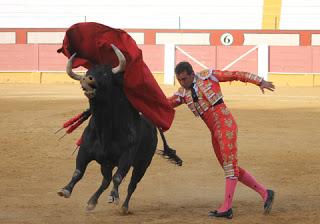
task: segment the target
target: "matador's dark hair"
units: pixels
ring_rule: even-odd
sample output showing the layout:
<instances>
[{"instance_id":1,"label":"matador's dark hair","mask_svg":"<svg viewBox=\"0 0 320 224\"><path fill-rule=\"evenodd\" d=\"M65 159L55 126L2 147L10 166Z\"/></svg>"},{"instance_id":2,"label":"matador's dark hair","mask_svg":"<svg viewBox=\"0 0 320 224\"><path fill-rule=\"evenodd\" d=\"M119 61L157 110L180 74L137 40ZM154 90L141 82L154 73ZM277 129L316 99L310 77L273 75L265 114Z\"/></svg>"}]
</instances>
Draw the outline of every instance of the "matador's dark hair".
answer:
<instances>
[{"instance_id":1,"label":"matador's dark hair","mask_svg":"<svg viewBox=\"0 0 320 224\"><path fill-rule=\"evenodd\" d=\"M190 75L194 72L192 66L189 62L183 61L179 63L178 63L175 68L175 74L179 74L185 71L186 71L188 75Z\"/></svg>"}]
</instances>

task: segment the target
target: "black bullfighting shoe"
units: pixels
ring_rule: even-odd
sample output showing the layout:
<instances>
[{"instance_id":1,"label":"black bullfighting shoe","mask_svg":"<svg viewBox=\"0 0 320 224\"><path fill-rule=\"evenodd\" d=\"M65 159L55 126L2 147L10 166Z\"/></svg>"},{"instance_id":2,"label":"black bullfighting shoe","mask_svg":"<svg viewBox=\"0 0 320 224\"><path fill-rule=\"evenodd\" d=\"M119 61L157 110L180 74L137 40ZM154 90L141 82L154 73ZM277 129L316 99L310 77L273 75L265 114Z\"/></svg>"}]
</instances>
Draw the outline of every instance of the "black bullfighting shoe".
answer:
<instances>
[{"instance_id":1,"label":"black bullfighting shoe","mask_svg":"<svg viewBox=\"0 0 320 224\"><path fill-rule=\"evenodd\" d=\"M208 216L210 217L214 217L223 218L232 219L233 217L233 213L232 208L228 209L227 211L223 212L218 212L217 210L213 211L209 211Z\"/></svg>"},{"instance_id":2,"label":"black bullfighting shoe","mask_svg":"<svg viewBox=\"0 0 320 224\"><path fill-rule=\"evenodd\" d=\"M267 193L267 198L264 204L264 215L265 215L269 214L272 208L273 203L274 199L275 193L273 190L269 190L268 188Z\"/></svg>"}]
</instances>

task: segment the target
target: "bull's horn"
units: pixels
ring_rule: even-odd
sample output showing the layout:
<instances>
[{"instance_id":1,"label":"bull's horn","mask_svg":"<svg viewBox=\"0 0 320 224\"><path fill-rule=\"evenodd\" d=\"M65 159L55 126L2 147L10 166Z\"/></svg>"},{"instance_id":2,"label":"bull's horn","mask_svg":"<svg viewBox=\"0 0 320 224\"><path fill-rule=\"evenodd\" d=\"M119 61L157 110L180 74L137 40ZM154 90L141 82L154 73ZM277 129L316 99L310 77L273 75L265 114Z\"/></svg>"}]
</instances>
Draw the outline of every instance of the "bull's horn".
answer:
<instances>
[{"instance_id":1,"label":"bull's horn","mask_svg":"<svg viewBox=\"0 0 320 224\"><path fill-rule=\"evenodd\" d=\"M77 74L72 71L72 63L74 58L76 54L75 52L69 59L67 64L66 71L67 73L71 78L80 81L83 76Z\"/></svg>"},{"instance_id":2,"label":"bull's horn","mask_svg":"<svg viewBox=\"0 0 320 224\"><path fill-rule=\"evenodd\" d=\"M113 74L119 73L125 70L126 62L126 60L123 54L122 53L115 45L111 44L111 46L113 49L118 58L119 62L119 65L117 67L113 68L112 69Z\"/></svg>"}]
</instances>

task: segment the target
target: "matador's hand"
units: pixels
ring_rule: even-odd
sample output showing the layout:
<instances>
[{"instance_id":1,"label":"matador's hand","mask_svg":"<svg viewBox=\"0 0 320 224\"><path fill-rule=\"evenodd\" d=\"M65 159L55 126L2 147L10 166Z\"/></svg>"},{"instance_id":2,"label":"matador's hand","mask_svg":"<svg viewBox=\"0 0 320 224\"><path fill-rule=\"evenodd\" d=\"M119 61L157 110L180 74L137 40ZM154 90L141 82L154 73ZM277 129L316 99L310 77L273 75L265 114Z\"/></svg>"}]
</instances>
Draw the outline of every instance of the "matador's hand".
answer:
<instances>
[{"instance_id":1,"label":"matador's hand","mask_svg":"<svg viewBox=\"0 0 320 224\"><path fill-rule=\"evenodd\" d=\"M275 87L272 82L266 81L264 80L263 79L259 85L260 88L263 94L264 94L264 89L267 89L271 91L274 91Z\"/></svg>"}]
</instances>

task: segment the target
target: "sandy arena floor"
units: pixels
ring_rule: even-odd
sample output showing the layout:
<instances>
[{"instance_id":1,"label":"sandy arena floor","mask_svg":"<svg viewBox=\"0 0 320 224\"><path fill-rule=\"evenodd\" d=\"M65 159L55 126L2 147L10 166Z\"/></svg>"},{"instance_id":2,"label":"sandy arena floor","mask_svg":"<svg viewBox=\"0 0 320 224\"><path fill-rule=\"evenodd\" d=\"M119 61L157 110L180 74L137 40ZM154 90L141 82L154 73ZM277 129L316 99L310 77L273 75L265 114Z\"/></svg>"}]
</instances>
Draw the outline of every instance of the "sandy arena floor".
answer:
<instances>
[{"instance_id":1,"label":"sandy arena floor","mask_svg":"<svg viewBox=\"0 0 320 224\"><path fill-rule=\"evenodd\" d=\"M170 146L175 149L185 162L182 167L174 166L158 155L155 155L153 161L144 178L137 187L130 204L131 214L126 216L120 215L119 208L115 205L106 203L109 189L101 196L98 206L91 212L85 211L86 202L100 184L101 176L99 166L94 163L90 164L84 177L75 188L70 199L58 197L56 192L69 181L75 166L75 155L71 155L75 147L75 142L83 130L83 126L73 134L67 136L60 141L57 139L64 133L54 134L63 122L87 108L87 102L78 85L16 85L0 84L0 213L0 224L22 223L26 224L63 223L71 224L94 223L228 223L231 221L207 218L207 212L218 207L223 200L224 192L224 181L223 172L217 162L212 150L209 132L201 120L195 118L185 105L177 109L176 118L172 127L166 134ZM268 217L262 214L263 203L257 194L239 183L235 194L233 223L273 223L277 224L288 223L320 223L320 195L319 191L320 181L319 175L320 171L320 88L293 88L279 87L274 93L268 92L263 96L255 86L228 86L223 88L226 102L236 119L239 127L239 164L255 175L258 180L276 191L276 197L272 213ZM128 175L121 187L121 204L125 194L130 175ZM175 88L166 86L162 86L167 95L172 94Z\"/></svg>"}]
</instances>

